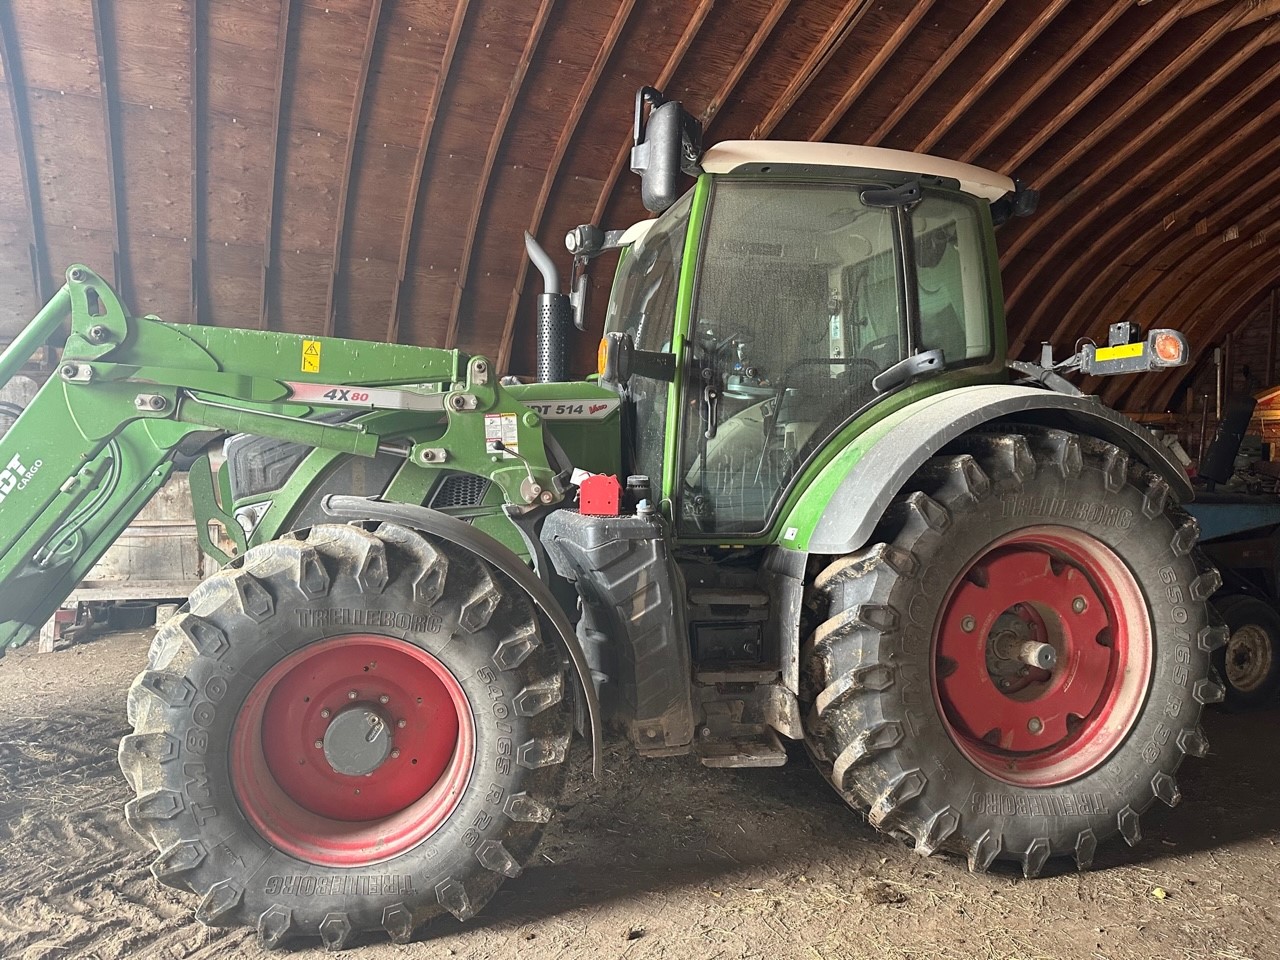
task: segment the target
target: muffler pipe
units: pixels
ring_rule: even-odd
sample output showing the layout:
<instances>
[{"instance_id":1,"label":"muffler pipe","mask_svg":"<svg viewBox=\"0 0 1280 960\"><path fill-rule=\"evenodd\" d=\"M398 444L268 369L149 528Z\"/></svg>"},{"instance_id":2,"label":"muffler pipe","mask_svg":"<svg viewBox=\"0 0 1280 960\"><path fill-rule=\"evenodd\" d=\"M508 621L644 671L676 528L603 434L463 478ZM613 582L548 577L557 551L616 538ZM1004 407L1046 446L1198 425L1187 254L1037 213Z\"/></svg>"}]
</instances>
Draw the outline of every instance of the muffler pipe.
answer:
<instances>
[{"instance_id":1,"label":"muffler pipe","mask_svg":"<svg viewBox=\"0 0 1280 960\"><path fill-rule=\"evenodd\" d=\"M572 309L569 296L559 292L559 279L554 263L546 252L527 230L524 234L526 249L530 260L542 275L544 283L544 292L538 295L537 346L537 382L562 382L568 379L567 362L567 330L572 317Z\"/></svg>"}]
</instances>

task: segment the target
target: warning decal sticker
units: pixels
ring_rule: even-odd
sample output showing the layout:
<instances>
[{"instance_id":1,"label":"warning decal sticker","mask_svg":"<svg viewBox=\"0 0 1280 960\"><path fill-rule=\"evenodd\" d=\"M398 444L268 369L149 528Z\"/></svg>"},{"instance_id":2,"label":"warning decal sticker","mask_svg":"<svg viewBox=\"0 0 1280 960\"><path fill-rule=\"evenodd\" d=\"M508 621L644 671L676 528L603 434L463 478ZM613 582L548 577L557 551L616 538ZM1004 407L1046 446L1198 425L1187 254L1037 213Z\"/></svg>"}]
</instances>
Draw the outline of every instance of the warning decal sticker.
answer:
<instances>
[{"instance_id":1,"label":"warning decal sticker","mask_svg":"<svg viewBox=\"0 0 1280 960\"><path fill-rule=\"evenodd\" d=\"M320 341L303 339L302 344L301 371L305 373L316 373L320 371L322 345Z\"/></svg>"},{"instance_id":2,"label":"warning decal sticker","mask_svg":"<svg viewBox=\"0 0 1280 960\"><path fill-rule=\"evenodd\" d=\"M487 451L493 451L495 441L501 443L505 460L511 454L518 454L518 430L517 415L513 413L485 414L485 445Z\"/></svg>"}]
</instances>

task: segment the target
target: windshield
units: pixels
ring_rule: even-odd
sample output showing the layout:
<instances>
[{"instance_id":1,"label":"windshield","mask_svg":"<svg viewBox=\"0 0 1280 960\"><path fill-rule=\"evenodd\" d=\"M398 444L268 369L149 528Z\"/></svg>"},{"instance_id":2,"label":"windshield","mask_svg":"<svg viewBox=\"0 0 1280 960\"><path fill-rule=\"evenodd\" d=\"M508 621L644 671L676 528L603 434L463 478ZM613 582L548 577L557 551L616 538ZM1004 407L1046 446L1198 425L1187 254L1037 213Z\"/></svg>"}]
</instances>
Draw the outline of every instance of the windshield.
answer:
<instances>
[{"instance_id":1,"label":"windshield","mask_svg":"<svg viewBox=\"0 0 1280 960\"><path fill-rule=\"evenodd\" d=\"M686 417L681 449L681 529L687 533L762 533L794 476L821 444L876 397L872 378L906 356L908 345L943 350L948 365L990 355L990 314L981 224L976 206L961 195L928 191L905 218L894 207L866 206L860 196L865 186L846 182L783 183L763 180L726 181L715 185L694 303L691 335L693 370L690 403L700 414ZM903 233L914 234L916 319L907 317L906 275L899 249Z\"/></svg>"},{"instance_id":2,"label":"windshield","mask_svg":"<svg viewBox=\"0 0 1280 960\"><path fill-rule=\"evenodd\" d=\"M668 353L671 349L680 272L693 195L691 191L653 224L642 238L622 252L605 319L605 331L630 333L638 349ZM624 448L629 472L649 475L657 486L661 482L669 384L638 375L631 377L624 392L632 402L624 406Z\"/></svg>"}]
</instances>

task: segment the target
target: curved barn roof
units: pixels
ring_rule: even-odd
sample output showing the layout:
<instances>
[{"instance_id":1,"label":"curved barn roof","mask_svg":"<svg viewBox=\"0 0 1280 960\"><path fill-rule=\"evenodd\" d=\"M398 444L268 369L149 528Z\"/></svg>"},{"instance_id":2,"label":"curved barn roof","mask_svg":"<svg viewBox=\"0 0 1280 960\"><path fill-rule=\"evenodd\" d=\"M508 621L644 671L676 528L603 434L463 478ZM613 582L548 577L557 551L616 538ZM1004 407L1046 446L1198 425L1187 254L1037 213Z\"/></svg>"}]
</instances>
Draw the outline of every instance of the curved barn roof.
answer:
<instances>
[{"instance_id":1,"label":"curved barn roof","mask_svg":"<svg viewBox=\"0 0 1280 960\"><path fill-rule=\"evenodd\" d=\"M1280 109L1280 3L1275 0L925 0L891 4L857 0L148 0L16 0L0 5L0 315L0 339L50 294L66 264L79 259L112 277L133 308L178 320L446 345L493 353L514 370L531 369L534 279L524 262L521 231L530 228L565 266L560 237L580 221L621 225L644 216L627 163L635 89L656 85L703 118L709 142L762 138L849 143L925 152L1018 177L1042 190L1038 215L1003 226L1000 237L1013 350L1029 357L1043 338L1065 346L1122 318L1182 327L1200 352L1235 329L1280 280L1277 114ZM1168 404L1180 375L1176 374L1108 381L1107 398L1130 407ZM584 370L595 347L579 337Z\"/></svg>"}]
</instances>

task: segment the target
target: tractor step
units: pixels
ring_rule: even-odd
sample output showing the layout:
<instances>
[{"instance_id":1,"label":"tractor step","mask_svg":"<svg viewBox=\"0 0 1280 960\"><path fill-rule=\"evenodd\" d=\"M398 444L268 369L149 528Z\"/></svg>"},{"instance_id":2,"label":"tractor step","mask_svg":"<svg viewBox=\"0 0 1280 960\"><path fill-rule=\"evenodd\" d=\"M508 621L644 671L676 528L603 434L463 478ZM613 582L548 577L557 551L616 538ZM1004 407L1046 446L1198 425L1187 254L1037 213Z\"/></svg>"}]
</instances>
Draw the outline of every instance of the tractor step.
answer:
<instances>
[{"instance_id":1,"label":"tractor step","mask_svg":"<svg viewBox=\"0 0 1280 960\"><path fill-rule=\"evenodd\" d=\"M750 736L741 736L723 740L713 739L701 740L696 745L695 750L702 764L709 767L772 767L784 765L787 761L787 755L776 732L770 728L766 728L761 733Z\"/></svg>"}]
</instances>

